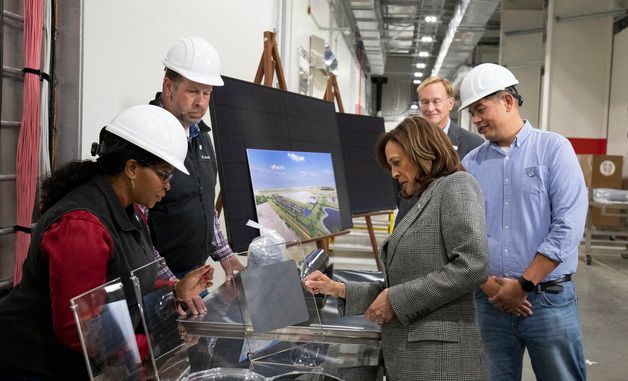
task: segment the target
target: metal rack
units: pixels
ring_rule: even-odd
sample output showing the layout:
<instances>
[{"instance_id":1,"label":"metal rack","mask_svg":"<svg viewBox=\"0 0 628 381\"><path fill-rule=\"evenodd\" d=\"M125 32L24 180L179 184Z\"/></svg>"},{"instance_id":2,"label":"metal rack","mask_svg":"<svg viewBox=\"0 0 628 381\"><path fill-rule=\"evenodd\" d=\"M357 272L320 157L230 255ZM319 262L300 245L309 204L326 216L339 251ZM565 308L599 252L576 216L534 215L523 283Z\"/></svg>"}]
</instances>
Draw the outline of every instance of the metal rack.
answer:
<instances>
[{"instance_id":1,"label":"metal rack","mask_svg":"<svg viewBox=\"0 0 628 381\"><path fill-rule=\"evenodd\" d=\"M592 263L592 255L602 253L613 253L620 254L623 258L628 259L628 227L624 224L628 219L628 202L604 202L591 200L589 203L589 208L586 223L584 239L586 262L587 266ZM598 227L593 225L593 221L592 212L593 208L600 208L602 216L611 217L620 217L622 224L617 227Z\"/></svg>"}]
</instances>

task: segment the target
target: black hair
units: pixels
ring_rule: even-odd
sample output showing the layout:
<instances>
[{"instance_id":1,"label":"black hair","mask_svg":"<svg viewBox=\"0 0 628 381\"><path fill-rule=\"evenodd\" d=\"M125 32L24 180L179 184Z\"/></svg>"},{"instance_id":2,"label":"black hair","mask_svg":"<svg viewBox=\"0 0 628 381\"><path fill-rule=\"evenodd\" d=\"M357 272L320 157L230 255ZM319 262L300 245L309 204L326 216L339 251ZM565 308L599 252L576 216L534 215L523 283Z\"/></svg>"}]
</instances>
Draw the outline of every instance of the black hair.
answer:
<instances>
[{"instance_id":1,"label":"black hair","mask_svg":"<svg viewBox=\"0 0 628 381\"><path fill-rule=\"evenodd\" d=\"M499 90L494 92L490 94L483 98L489 98L498 95L503 92L505 92L509 94L514 97L517 101L518 106L522 106L523 102L523 98L518 92L515 86L513 85L501 90Z\"/></svg>"},{"instance_id":2,"label":"black hair","mask_svg":"<svg viewBox=\"0 0 628 381\"><path fill-rule=\"evenodd\" d=\"M108 131L103 128L100 133L98 148L91 153L99 152L99 156L97 160L72 161L62 166L43 182L42 186L40 210L42 214L73 189L93 178L96 174L107 175L113 175L122 171L128 160L134 159L142 166L149 166L162 163L164 160L145 150Z\"/></svg>"},{"instance_id":3,"label":"black hair","mask_svg":"<svg viewBox=\"0 0 628 381\"><path fill-rule=\"evenodd\" d=\"M504 90L510 94L517 100L519 108L520 107L521 107L523 103L523 98L518 92L515 86L513 85L508 87Z\"/></svg>"}]
</instances>

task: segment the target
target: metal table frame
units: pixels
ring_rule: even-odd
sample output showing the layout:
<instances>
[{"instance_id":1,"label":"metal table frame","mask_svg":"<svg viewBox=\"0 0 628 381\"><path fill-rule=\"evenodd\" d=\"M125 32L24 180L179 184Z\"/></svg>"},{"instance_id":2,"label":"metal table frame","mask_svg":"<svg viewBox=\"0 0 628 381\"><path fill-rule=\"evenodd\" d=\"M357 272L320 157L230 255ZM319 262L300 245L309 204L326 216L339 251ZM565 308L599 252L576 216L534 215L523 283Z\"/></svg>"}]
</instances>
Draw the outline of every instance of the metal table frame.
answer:
<instances>
[{"instance_id":1,"label":"metal table frame","mask_svg":"<svg viewBox=\"0 0 628 381\"><path fill-rule=\"evenodd\" d=\"M592 255L595 253L607 252L620 254L623 258L628 259L628 230L624 225L614 228L609 227L597 228L594 229L592 213L592 209L596 207L601 209L601 215L611 217L619 217L624 219L628 219L628 202L603 202L593 200L589 202L589 206L586 223L584 239L586 264L590 265L592 261ZM601 244L611 247L623 247L623 250L618 250L607 248L593 248L593 244ZM607 210L610 209L618 209L620 212L612 212Z\"/></svg>"}]
</instances>

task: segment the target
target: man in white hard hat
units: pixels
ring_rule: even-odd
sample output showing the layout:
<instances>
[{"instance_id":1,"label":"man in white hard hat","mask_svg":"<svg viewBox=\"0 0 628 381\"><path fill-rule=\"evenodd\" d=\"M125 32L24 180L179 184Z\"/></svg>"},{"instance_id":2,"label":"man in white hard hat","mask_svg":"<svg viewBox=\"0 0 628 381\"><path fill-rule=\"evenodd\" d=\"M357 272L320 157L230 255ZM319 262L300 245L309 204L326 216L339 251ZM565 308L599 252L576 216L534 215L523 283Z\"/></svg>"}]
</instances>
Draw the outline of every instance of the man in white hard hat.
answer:
<instances>
[{"instance_id":1,"label":"man in white hard hat","mask_svg":"<svg viewBox=\"0 0 628 381\"><path fill-rule=\"evenodd\" d=\"M423 80L417 89L419 104L421 115L440 127L449 138L461 161L466 155L466 154L484 142L481 137L460 127L450 119L449 114L454 105L454 98L453 89L450 81L445 78L438 76L434 76ZM412 197L407 199L399 197L397 201L398 207L398 211L394 226L398 225L401 220L416 203L418 197Z\"/></svg>"},{"instance_id":2,"label":"man in white hard hat","mask_svg":"<svg viewBox=\"0 0 628 381\"><path fill-rule=\"evenodd\" d=\"M150 211L149 223L154 245L178 278L189 271L205 263L210 255L215 261L219 261L225 272L227 281L231 279L234 271L243 271L244 267L232 251L222 233L218 217L214 207L217 167L214 149L209 135L210 129L201 119L207 112L213 86L222 86L223 82L220 75L220 61L216 50L206 41L199 37L190 37L177 40L168 51L163 61L165 72L161 90L150 103L164 108L172 113L181 123L188 137L188 148L185 164L191 176L185 176L176 170L171 181L171 190L164 199Z\"/></svg>"},{"instance_id":3,"label":"man in white hard hat","mask_svg":"<svg viewBox=\"0 0 628 381\"><path fill-rule=\"evenodd\" d=\"M515 87L519 82L507 68L493 64L482 64L472 69L463 80L461 87L461 110L468 108L473 122L489 142L470 152L463 160L463 165L479 182L485 198L489 247L489 278L477 294L478 319L487 356L491 380L521 380L523 354L527 348L537 380L585 380L586 376L576 291L572 278L577 269L579 243L583 235L588 203L583 175L570 142L559 134L536 129L519 115L522 99Z\"/></svg>"}]
</instances>

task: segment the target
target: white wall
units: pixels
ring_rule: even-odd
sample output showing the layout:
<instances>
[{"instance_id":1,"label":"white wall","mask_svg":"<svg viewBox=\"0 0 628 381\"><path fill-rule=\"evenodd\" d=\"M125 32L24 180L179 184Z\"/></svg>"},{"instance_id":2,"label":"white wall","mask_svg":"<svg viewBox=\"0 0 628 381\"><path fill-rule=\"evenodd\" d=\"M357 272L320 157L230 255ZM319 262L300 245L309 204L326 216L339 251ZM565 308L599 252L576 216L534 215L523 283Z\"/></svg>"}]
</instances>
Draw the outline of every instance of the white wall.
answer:
<instances>
[{"instance_id":1,"label":"white wall","mask_svg":"<svg viewBox=\"0 0 628 381\"><path fill-rule=\"evenodd\" d=\"M277 2L272 0L256 0L254 6L250 1L242 0L219 1L215 0L187 0L174 2L166 0L112 0L102 1L84 0L83 5L83 64L82 157L89 157L89 145L97 138L99 129L108 122L120 110L131 105L147 103L161 87L163 72L162 60L167 50L176 39L191 35L201 36L212 43L221 56L223 74L229 76L252 81L254 77L263 49L263 31L276 28Z\"/></svg>"},{"instance_id":2,"label":"white wall","mask_svg":"<svg viewBox=\"0 0 628 381\"><path fill-rule=\"evenodd\" d=\"M192 35L198 35L208 40L220 53L223 75L253 81L263 50L263 31L277 31L277 41L289 91L298 92L298 45L309 50L309 37L314 34L329 40L339 62L338 81L346 112L354 112L358 97L357 88L359 69L347 45L339 32L320 31L307 11L307 1L247 0L179 0L109 0L105 1L83 0L82 127L82 158L88 158L91 143L96 140L100 129L121 109L137 104L145 104L160 90L163 73L162 60L167 50L176 39ZM330 27L329 8L326 1L317 1L311 3L320 26ZM209 122L207 114L204 119Z\"/></svg>"},{"instance_id":3,"label":"white wall","mask_svg":"<svg viewBox=\"0 0 628 381\"><path fill-rule=\"evenodd\" d=\"M544 19L543 9L534 10L526 9L508 9L503 5L501 21L502 28L500 36L500 64L508 67L519 81L517 88L524 99L522 111L522 116L534 126L539 128L539 113L541 94L541 70L544 60L543 32L514 35L509 35L505 32L524 30L543 27Z\"/></svg>"},{"instance_id":4,"label":"white wall","mask_svg":"<svg viewBox=\"0 0 628 381\"><path fill-rule=\"evenodd\" d=\"M608 114L613 21L612 16L575 19L571 21L556 21L555 16L586 14L612 9L615 2L608 0L589 1L585 0L557 0L549 2L547 49L546 53L545 92L544 117L541 123L545 129L558 132L567 137L584 138L605 138Z\"/></svg>"},{"instance_id":5,"label":"white wall","mask_svg":"<svg viewBox=\"0 0 628 381\"><path fill-rule=\"evenodd\" d=\"M365 84L363 78L360 90L360 80L359 65L345 39L342 31L335 19L330 13L330 9L327 1L288 1L287 2L291 8L291 30L285 32L290 34L290 56L284 64L289 90L298 92L298 47L302 48L309 52L310 46L310 37L314 35L326 41L338 60L338 66L337 81L345 113L356 113L356 106L360 100L363 108L365 107ZM314 90L313 97L322 98L324 94L324 88ZM311 6L311 13L308 15L308 2ZM317 22L320 29L316 26Z\"/></svg>"},{"instance_id":6,"label":"white wall","mask_svg":"<svg viewBox=\"0 0 628 381\"><path fill-rule=\"evenodd\" d=\"M613 54L609 116L607 153L613 155L624 155L623 176L624 180L628 178L628 140L627 136L628 132L628 28L614 36Z\"/></svg>"}]
</instances>

